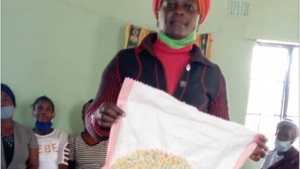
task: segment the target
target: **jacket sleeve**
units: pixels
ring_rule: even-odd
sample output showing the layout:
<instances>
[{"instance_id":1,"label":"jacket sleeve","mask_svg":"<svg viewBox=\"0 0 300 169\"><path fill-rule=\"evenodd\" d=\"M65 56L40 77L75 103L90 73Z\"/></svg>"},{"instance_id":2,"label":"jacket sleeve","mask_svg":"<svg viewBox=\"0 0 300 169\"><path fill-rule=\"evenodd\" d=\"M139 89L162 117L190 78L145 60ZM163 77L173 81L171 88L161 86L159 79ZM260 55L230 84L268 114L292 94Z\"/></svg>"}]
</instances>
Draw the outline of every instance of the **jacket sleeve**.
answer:
<instances>
[{"instance_id":1,"label":"jacket sleeve","mask_svg":"<svg viewBox=\"0 0 300 169\"><path fill-rule=\"evenodd\" d=\"M229 120L228 104L227 97L226 84L225 79L219 67L218 66L219 72L219 86L218 91L216 95L212 101L211 101L208 109L208 113L226 120Z\"/></svg>"},{"instance_id":2,"label":"jacket sleeve","mask_svg":"<svg viewBox=\"0 0 300 169\"><path fill-rule=\"evenodd\" d=\"M102 77L97 94L94 100L94 101L88 109L85 116L85 126L89 133L94 137L99 139L100 138L108 137L109 135L110 129L104 129L99 126L97 120L97 113L102 103L107 102L111 102L116 103L121 87L121 82L119 72L118 54L108 65L105 69L102 75Z\"/></svg>"}]
</instances>

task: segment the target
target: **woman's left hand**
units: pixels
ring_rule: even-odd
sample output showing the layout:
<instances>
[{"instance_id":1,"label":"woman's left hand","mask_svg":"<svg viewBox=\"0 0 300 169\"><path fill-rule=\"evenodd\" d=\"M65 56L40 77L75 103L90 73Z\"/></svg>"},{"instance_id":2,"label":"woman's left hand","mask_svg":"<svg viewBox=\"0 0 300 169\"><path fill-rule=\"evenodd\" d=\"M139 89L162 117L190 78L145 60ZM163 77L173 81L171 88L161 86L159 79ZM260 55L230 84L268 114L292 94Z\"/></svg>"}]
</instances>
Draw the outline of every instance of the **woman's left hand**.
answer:
<instances>
[{"instance_id":1,"label":"woman's left hand","mask_svg":"<svg viewBox=\"0 0 300 169\"><path fill-rule=\"evenodd\" d=\"M264 158L265 156L265 154L268 149L266 145L267 139L264 135L260 134L259 134L256 140L257 146L256 148L250 157L253 161L258 161L261 159L259 158Z\"/></svg>"}]
</instances>

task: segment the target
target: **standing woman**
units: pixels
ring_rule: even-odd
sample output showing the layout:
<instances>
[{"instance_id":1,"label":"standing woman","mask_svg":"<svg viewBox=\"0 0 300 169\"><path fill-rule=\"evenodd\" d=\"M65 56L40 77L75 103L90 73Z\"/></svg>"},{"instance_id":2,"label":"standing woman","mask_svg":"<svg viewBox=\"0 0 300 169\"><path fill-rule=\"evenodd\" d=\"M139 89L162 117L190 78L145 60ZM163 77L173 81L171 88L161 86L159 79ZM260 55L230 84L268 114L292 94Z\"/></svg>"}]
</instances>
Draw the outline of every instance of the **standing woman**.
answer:
<instances>
[{"instance_id":1,"label":"standing woman","mask_svg":"<svg viewBox=\"0 0 300 169\"><path fill-rule=\"evenodd\" d=\"M207 16L210 8L210 0L153 0L153 12L157 20L157 25L159 29L159 33L153 33L144 38L142 42L139 46L134 48L121 50L112 60L103 72L101 83L97 95L86 116L86 127L91 134L99 139L107 139L110 132L110 128L117 118L126 115L116 104L121 87L126 76L166 92L179 100L197 108L201 111L226 120L229 120L226 86L224 77L219 66L211 62L202 54L200 49L194 44L199 26L203 23ZM265 144L266 138L262 136L257 140L258 146L255 152L251 155L251 159L256 161L265 155L266 148Z\"/></svg>"},{"instance_id":2,"label":"standing woman","mask_svg":"<svg viewBox=\"0 0 300 169\"><path fill-rule=\"evenodd\" d=\"M36 120L35 127L33 130L36 134L37 139L39 144L39 165L40 163L39 169L67 169L68 167L69 150L68 147L68 134L63 131L53 128L52 127L52 120L55 116L55 108L52 100L45 96L40 96L42 97L37 98L33 104L33 114Z\"/></svg>"},{"instance_id":3,"label":"standing woman","mask_svg":"<svg viewBox=\"0 0 300 169\"><path fill-rule=\"evenodd\" d=\"M28 128L14 121L13 118L14 110L16 106L16 102L14 94L10 88L6 85L1 83L1 169L37 169L39 162L38 149L38 145L37 140L33 132Z\"/></svg>"}]
</instances>

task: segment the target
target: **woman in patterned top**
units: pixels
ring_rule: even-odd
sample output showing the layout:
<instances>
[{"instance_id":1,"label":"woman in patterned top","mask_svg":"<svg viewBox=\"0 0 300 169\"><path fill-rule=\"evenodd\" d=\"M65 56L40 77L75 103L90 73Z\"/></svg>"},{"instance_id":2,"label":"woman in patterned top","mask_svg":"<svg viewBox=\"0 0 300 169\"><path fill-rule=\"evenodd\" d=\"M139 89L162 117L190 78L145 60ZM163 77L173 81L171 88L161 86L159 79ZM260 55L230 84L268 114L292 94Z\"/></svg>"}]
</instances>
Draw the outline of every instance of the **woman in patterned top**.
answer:
<instances>
[{"instance_id":1,"label":"woman in patterned top","mask_svg":"<svg viewBox=\"0 0 300 169\"><path fill-rule=\"evenodd\" d=\"M40 96L42 97L37 98L33 104L33 114L36 120L35 124L35 128L33 130L36 134L37 139L39 144L39 169L67 169L68 167L69 150L68 145L68 134L63 131L53 128L52 127L52 120L55 116L55 108L53 102L49 98L45 96Z\"/></svg>"},{"instance_id":2,"label":"woman in patterned top","mask_svg":"<svg viewBox=\"0 0 300 169\"><path fill-rule=\"evenodd\" d=\"M2 137L1 144L1 169L37 169L39 164L38 147L37 139L32 131L24 126L18 123L13 120L13 116L16 105L15 97L11 89L5 84L1 84L1 139Z\"/></svg>"},{"instance_id":3,"label":"woman in patterned top","mask_svg":"<svg viewBox=\"0 0 300 169\"><path fill-rule=\"evenodd\" d=\"M108 141L100 141L94 138L87 132L86 128L83 129L85 130L81 132L81 134L69 137L70 154L69 159L69 169L100 169L105 163L106 154L107 150L107 145ZM84 115L86 109L93 101L92 99L85 103L82 110L82 115L83 125L85 125L85 120Z\"/></svg>"},{"instance_id":4,"label":"woman in patterned top","mask_svg":"<svg viewBox=\"0 0 300 169\"><path fill-rule=\"evenodd\" d=\"M86 127L91 135L101 140L105 140L109 137L110 129L113 123L120 117L125 116L125 112L116 105L119 93L125 78L128 77L166 92L179 100L197 108L201 111L228 121L229 119L226 85L225 79L219 66L211 62L202 54L200 49L194 43L197 33L199 27L207 17L210 9L211 0L153 0L153 12L155 16L159 32L150 34L144 38L140 45L134 48L126 49L119 51L103 72L102 79L95 100L89 108L86 115ZM258 146L250 158L255 161L257 161L264 156L267 149L265 144L266 138L262 135L257 140Z\"/></svg>"}]
</instances>

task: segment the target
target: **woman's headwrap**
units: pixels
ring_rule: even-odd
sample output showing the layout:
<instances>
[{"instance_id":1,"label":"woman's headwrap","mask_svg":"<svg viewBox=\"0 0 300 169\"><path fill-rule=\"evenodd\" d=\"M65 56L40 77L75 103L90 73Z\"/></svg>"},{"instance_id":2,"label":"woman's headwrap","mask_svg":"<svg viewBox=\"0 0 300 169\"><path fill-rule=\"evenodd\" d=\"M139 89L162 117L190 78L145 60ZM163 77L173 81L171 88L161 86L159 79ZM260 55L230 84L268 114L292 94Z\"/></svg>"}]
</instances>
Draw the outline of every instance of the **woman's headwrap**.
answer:
<instances>
[{"instance_id":1,"label":"woman's headwrap","mask_svg":"<svg viewBox=\"0 0 300 169\"><path fill-rule=\"evenodd\" d=\"M211 0L198 0L198 6L200 17L199 24L203 23L203 22L207 17L210 10L211 2ZM158 18L158 12L160 8L162 0L153 0L153 11L156 18Z\"/></svg>"},{"instance_id":2,"label":"woman's headwrap","mask_svg":"<svg viewBox=\"0 0 300 169\"><path fill-rule=\"evenodd\" d=\"M292 120L288 119L285 119L281 121L277 124L277 132L280 128L285 127L289 128L292 132L292 141L294 141L299 135L299 130L297 126Z\"/></svg>"}]
</instances>

